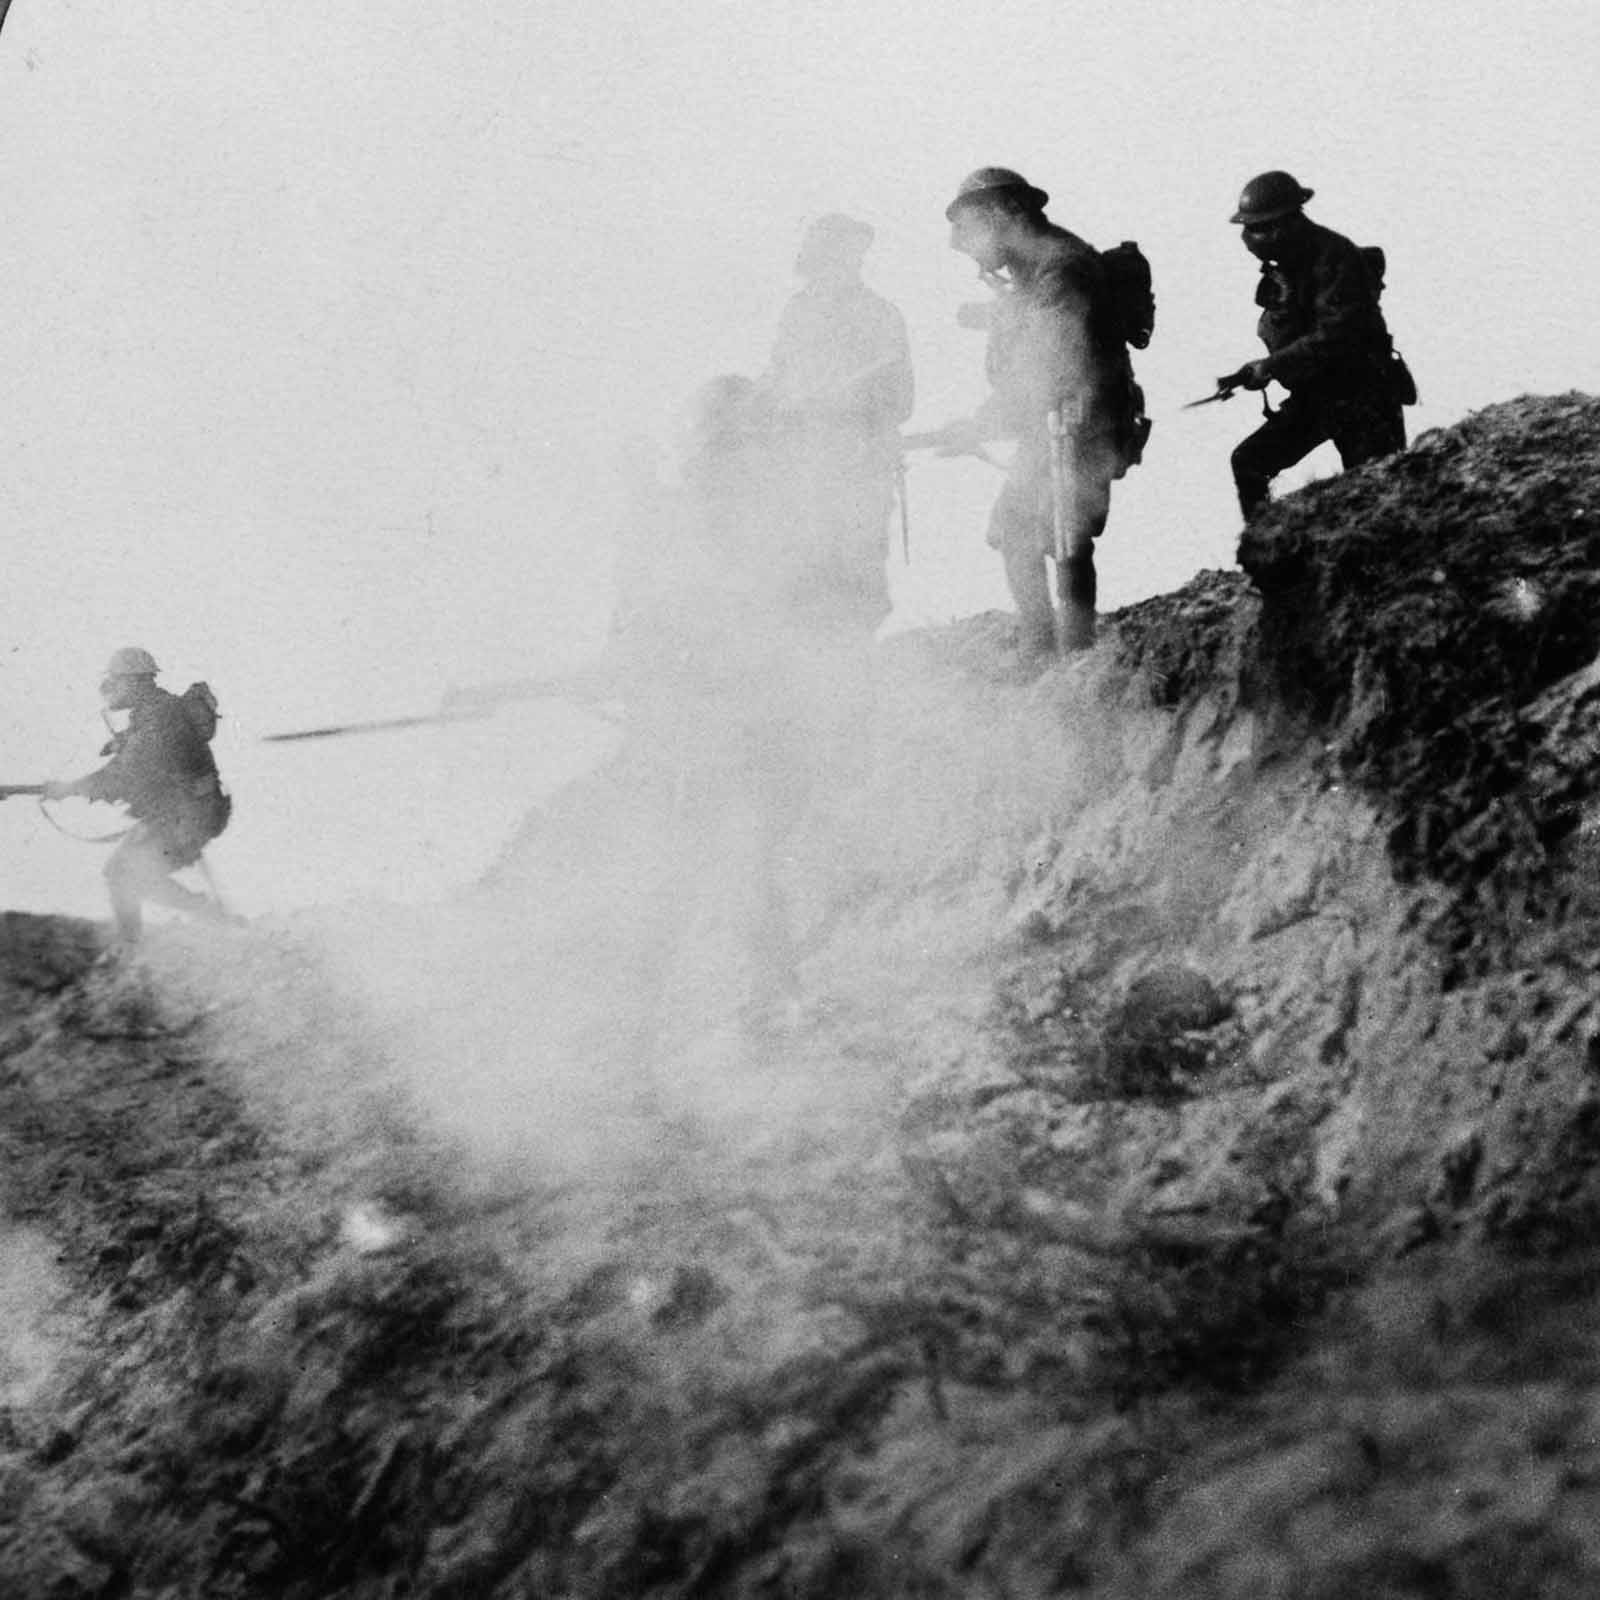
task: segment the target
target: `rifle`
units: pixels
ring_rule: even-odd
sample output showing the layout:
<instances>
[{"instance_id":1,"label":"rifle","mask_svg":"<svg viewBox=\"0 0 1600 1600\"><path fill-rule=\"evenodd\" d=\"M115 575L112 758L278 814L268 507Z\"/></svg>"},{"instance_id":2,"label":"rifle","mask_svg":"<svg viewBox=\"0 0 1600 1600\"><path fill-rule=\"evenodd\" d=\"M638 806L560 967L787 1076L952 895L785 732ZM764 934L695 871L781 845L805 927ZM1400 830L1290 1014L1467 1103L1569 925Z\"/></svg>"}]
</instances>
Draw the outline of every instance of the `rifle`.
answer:
<instances>
[{"instance_id":1,"label":"rifle","mask_svg":"<svg viewBox=\"0 0 1600 1600\"><path fill-rule=\"evenodd\" d=\"M461 709L391 718L336 724L263 735L260 742L294 742L347 736L357 734L443 724L475 719L485 716L487 712L474 709Z\"/></svg>"},{"instance_id":2,"label":"rifle","mask_svg":"<svg viewBox=\"0 0 1600 1600\"><path fill-rule=\"evenodd\" d=\"M882 373L901 365L904 358L898 354L892 354L871 362L845 375L797 393L786 393L775 397L780 412L798 412L802 414L829 401L844 399L866 382Z\"/></svg>"},{"instance_id":3,"label":"rifle","mask_svg":"<svg viewBox=\"0 0 1600 1600\"><path fill-rule=\"evenodd\" d=\"M0 801L21 796L43 796L46 786L42 784L22 784L0 785ZM0 20L3 20L4 10L0 6Z\"/></svg>"},{"instance_id":4,"label":"rifle","mask_svg":"<svg viewBox=\"0 0 1600 1600\"><path fill-rule=\"evenodd\" d=\"M902 433L900 437L902 451L914 451L926 449L938 448L944 445L947 437L947 429L942 428L910 433Z\"/></svg>"},{"instance_id":5,"label":"rifle","mask_svg":"<svg viewBox=\"0 0 1600 1600\"><path fill-rule=\"evenodd\" d=\"M509 702L556 698L583 705L604 719L603 705L618 694L613 674L601 667L554 676L523 679L448 691L437 711L313 727L263 735L260 742L299 742L422 727L438 726L485 719Z\"/></svg>"},{"instance_id":6,"label":"rifle","mask_svg":"<svg viewBox=\"0 0 1600 1600\"><path fill-rule=\"evenodd\" d=\"M946 428L900 435L901 450L905 452L928 449L949 450L950 429ZM987 451L981 443L969 449L958 452L951 451L950 454L970 454L992 466L1003 468Z\"/></svg>"},{"instance_id":7,"label":"rifle","mask_svg":"<svg viewBox=\"0 0 1600 1600\"><path fill-rule=\"evenodd\" d=\"M1243 377L1245 369L1241 368L1232 373L1216 379L1216 392L1185 404L1182 409L1191 409L1201 406L1231 399L1234 394L1243 384Z\"/></svg>"}]
</instances>

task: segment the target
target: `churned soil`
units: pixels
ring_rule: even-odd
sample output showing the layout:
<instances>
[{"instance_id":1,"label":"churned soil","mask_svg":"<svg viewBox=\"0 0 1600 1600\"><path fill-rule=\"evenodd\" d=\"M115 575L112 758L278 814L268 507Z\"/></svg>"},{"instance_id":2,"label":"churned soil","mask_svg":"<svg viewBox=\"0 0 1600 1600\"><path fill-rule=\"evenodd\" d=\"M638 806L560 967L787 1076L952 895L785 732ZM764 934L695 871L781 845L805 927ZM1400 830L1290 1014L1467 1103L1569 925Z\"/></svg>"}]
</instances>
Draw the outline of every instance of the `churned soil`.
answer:
<instances>
[{"instance_id":1,"label":"churned soil","mask_svg":"<svg viewBox=\"0 0 1600 1600\"><path fill-rule=\"evenodd\" d=\"M1336 739L1341 770L1383 799L1397 871L1442 880L1458 892L1457 942L1478 945L1507 922L1547 908L1556 888L1549 870L1592 824L1597 787L1595 662L1600 638L1600 400L1570 395L1500 404L1422 437L1406 452L1374 470L1329 479L1281 502L1244 534L1238 559L1263 596L1264 662L1278 695L1308 705Z\"/></svg>"},{"instance_id":2,"label":"churned soil","mask_svg":"<svg viewBox=\"0 0 1600 1600\"><path fill-rule=\"evenodd\" d=\"M0 1594L51 1600L390 1600L1044 1597L1591 1596L1600 1584L1600 1041L1594 737L1600 697L1594 600L1600 401L1570 396L1512 401L1276 504L1243 538L1240 564L1110 618L1102 648L1033 678L1017 670L1009 618L986 617L881 647L873 760L784 855L802 950L788 1014L741 1021L698 955L727 949L747 880L670 871L676 812L625 758L535 817L488 883L453 907L338 913L216 933L164 926L135 965L101 963L99 929L63 918L0 916ZM670 1027L632 1015L649 913L692 881L663 974Z\"/></svg>"}]
</instances>

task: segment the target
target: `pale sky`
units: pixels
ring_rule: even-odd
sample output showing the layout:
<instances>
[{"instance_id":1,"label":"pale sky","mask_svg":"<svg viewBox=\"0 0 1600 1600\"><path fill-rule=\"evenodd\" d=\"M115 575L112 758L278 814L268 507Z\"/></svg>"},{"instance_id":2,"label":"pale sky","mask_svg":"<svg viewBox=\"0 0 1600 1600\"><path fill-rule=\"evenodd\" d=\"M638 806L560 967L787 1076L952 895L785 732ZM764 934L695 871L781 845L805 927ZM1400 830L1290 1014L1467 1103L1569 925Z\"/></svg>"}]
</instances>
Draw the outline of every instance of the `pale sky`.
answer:
<instances>
[{"instance_id":1,"label":"pale sky","mask_svg":"<svg viewBox=\"0 0 1600 1600\"><path fill-rule=\"evenodd\" d=\"M949 249L943 207L968 169L1005 163L1052 193L1051 217L1102 245L1137 237L1155 266L1156 340L1136 362L1156 424L1146 461L1118 488L1100 556L1103 610L1179 585L1201 567L1231 566L1238 529L1226 454L1254 423L1250 398L1188 414L1178 408L1254 353L1253 265L1226 219L1251 174L1284 166L1316 190L1313 217L1389 254L1386 312L1423 391L1412 433L1520 393L1600 388L1600 337L1583 295L1600 277L1600 232L1590 191L1600 10L1591 0L1369 4L1362 0L1076 3L1072 0L831 0L754 4L384 0L15 0L0 37L1 506L8 552L0 610L0 749L12 763L39 761L61 719L92 714L101 661L118 644L144 643L178 680L210 678L245 729L429 706L448 685L543 669L596 643L609 599L610 465L640 435L668 438L675 408L707 375L763 366L805 221L825 210L853 211L879 230L866 274L907 316L919 383L918 428L970 411L982 398L981 340L952 321L974 289L972 264ZM978 464L919 461L911 471L914 565L893 572L901 625L1007 604L983 521L998 478Z\"/></svg>"}]
</instances>

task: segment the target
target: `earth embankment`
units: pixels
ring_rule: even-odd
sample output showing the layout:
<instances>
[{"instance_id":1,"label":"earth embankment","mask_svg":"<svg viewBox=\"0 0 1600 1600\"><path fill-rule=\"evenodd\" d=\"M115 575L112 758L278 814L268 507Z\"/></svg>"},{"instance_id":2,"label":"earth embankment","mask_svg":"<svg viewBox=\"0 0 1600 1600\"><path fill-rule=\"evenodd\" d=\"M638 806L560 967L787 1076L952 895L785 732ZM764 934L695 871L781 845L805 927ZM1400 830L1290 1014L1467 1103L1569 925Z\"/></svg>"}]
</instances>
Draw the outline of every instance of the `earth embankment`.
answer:
<instances>
[{"instance_id":1,"label":"earth embankment","mask_svg":"<svg viewBox=\"0 0 1600 1600\"><path fill-rule=\"evenodd\" d=\"M684 790L624 757L548 807L478 893L452 908L323 917L212 938L165 930L137 972L103 969L87 926L11 915L0 929L0 1125L16 1262L35 1266L14 1318L28 1363L0 1400L0 1592L44 1596L724 1597L1590 1595L1600 1579L1600 1374L1588 1332L1600 1303L1600 1025L1595 1012L1600 402L1573 396L1514 401L1276 505L1240 546L1241 567L1116 614L1098 651L1025 682L1015 674L1007 619L984 618L882 647L870 758L816 802L777 860L800 946L786 1011L751 1026L736 1004L763 830L735 805L686 844Z\"/></svg>"}]
</instances>

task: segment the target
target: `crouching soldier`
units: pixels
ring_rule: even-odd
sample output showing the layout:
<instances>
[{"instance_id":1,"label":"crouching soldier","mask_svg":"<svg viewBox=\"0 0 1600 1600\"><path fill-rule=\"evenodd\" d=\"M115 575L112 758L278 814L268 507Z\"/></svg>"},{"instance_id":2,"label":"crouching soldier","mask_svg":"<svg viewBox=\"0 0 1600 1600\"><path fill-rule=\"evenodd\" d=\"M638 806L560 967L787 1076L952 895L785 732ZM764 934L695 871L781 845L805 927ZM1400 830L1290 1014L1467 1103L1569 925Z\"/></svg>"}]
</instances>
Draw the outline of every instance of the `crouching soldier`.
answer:
<instances>
[{"instance_id":1,"label":"crouching soldier","mask_svg":"<svg viewBox=\"0 0 1600 1600\"><path fill-rule=\"evenodd\" d=\"M136 944L142 933L141 905L145 901L216 918L227 915L215 899L174 882L172 874L199 861L204 847L227 827L232 802L222 785L208 739L214 730L214 703L202 686L180 698L155 683L159 667L147 651L133 646L113 653L100 688L107 712L127 711L128 723L107 748L111 757L102 768L75 780L50 782L43 787L47 800L79 795L90 800L123 803L135 820L104 867L119 943Z\"/></svg>"}]
</instances>

